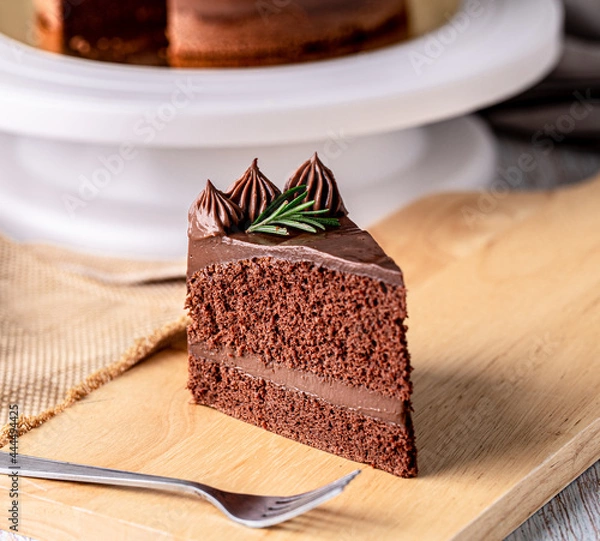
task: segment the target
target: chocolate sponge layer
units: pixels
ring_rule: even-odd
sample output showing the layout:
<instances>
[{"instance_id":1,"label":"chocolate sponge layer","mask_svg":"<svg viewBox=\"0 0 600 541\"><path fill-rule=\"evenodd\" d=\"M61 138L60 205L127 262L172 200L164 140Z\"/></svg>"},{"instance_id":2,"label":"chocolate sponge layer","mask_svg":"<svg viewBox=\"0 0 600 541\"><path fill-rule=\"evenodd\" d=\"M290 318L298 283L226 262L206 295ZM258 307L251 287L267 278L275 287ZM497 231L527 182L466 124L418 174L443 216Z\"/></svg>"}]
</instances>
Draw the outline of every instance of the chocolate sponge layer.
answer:
<instances>
[{"instance_id":1,"label":"chocolate sponge layer","mask_svg":"<svg viewBox=\"0 0 600 541\"><path fill-rule=\"evenodd\" d=\"M169 54L171 65L179 67L200 67L213 66L232 67L279 64L323 59L383 47L407 37L407 17L404 0L297 0L280 4L247 0L225 3L188 0L172 0L170 4L168 30L171 40Z\"/></svg>"},{"instance_id":2,"label":"chocolate sponge layer","mask_svg":"<svg viewBox=\"0 0 600 541\"><path fill-rule=\"evenodd\" d=\"M392 284L366 275L335 270L307 261L294 262L270 257L256 258L207 265L195 272L188 281L187 307L192 321L188 328L189 362L189 388L197 402L278 434L349 459L369 464L396 475L407 477L416 475L417 469L410 400L412 390L410 360L406 344L404 319L406 315L405 292L401 279ZM326 399L318 392L309 392L301 386L271 380L269 374L281 374L281 370L323 378L351 390L365 389L369 392L396 401L404 413L403 423L384 416L383 410L370 408L358 398L344 402ZM250 371L248 358L259 365Z\"/></svg>"},{"instance_id":3,"label":"chocolate sponge layer","mask_svg":"<svg viewBox=\"0 0 600 541\"><path fill-rule=\"evenodd\" d=\"M200 357L189 356L189 387L197 403L210 406L226 414L296 441L348 459L367 464L400 477L412 477L417 474L416 455L412 422L408 411L404 426L383 422L357 413L349 409L338 407L301 392L283 388L262 379L249 376L241 371Z\"/></svg>"},{"instance_id":4,"label":"chocolate sponge layer","mask_svg":"<svg viewBox=\"0 0 600 541\"><path fill-rule=\"evenodd\" d=\"M267 257L218 265L209 265L194 274L188 284L187 307L192 318L189 334L189 343L203 343L214 350L229 349L239 355L250 354L258 356L267 366L274 364L336 378L349 385L360 385L388 396L409 400L411 391L409 355L406 347L404 319L406 315L405 289L364 276L330 270L309 262L294 263Z\"/></svg>"},{"instance_id":5,"label":"chocolate sponge layer","mask_svg":"<svg viewBox=\"0 0 600 541\"><path fill-rule=\"evenodd\" d=\"M62 52L91 59L108 61L159 64L165 61L167 38L165 32L167 21L167 0L147 0L143 2L136 0L35 0L36 6L38 39L42 47L57 52Z\"/></svg>"}]
</instances>

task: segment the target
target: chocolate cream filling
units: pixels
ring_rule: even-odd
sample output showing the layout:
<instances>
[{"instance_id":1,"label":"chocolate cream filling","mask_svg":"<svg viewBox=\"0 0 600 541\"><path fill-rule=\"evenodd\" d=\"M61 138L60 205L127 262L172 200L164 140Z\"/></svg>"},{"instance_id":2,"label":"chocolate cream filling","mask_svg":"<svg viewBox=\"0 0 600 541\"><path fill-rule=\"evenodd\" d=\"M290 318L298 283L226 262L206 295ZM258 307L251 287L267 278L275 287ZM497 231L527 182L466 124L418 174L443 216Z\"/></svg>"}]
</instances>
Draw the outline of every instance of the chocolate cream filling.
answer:
<instances>
[{"instance_id":1,"label":"chocolate cream filling","mask_svg":"<svg viewBox=\"0 0 600 541\"><path fill-rule=\"evenodd\" d=\"M250 355L236 356L231 353L212 351L206 348L201 344L196 343L189 346L190 354L196 357L219 363L227 367L232 368L252 378L259 378L294 392L300 392L335 406L345 408L376 419L402 426L406 426L406 409L403 401L390 397L385 396L361 386L350 386L340 381L329 378L324 378L312 373L297 371L284 367L274 366L268 367L256 357Z\"/></svg>"}]
</instances>

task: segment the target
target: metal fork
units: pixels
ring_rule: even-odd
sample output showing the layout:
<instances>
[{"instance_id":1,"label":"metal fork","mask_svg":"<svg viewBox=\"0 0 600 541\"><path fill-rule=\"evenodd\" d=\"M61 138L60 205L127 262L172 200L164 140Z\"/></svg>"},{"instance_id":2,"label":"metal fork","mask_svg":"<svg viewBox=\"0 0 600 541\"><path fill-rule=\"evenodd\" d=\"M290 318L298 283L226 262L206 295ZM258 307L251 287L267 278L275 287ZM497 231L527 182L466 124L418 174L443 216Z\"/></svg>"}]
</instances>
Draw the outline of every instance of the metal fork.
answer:
<instances>
[{"instance_id":1,"label":"metal fork","mask_svg":"<svg viewBox=\"0 0 600 541\"><path fill-rule=\"evenodd\" d=\"M143 488L189 493L201 496L218 508L233 521L254 528L262 528L281 523L304 513L340 494L344 489L361 471L357 470L335 481L313 491L290 496L265 496L227 492L196 482L160 476L103 468L20 455L15 456L14 462L11 454L0 451L0 473L24 477Z\"/></svg>"}]
</instances>

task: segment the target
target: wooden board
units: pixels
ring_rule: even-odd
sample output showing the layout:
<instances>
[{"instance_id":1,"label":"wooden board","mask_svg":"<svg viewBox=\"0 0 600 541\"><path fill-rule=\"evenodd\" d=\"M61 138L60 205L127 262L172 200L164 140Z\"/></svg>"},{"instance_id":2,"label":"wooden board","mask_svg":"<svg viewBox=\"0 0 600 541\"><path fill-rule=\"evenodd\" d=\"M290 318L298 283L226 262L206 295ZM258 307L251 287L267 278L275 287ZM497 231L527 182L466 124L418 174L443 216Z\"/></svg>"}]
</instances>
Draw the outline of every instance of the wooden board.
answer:
<instances>
[{"instance_id":1,"label":"wooden board","mask_svg":"<svg viewBox=\"0 0 600 541\"><path fill-rule=\"evenodd\" d=\"M275 528L255 531L232 524L208 504L193 497L34 480L21 479L20 533L40 539L300 539L501 539L600 457L600 212L600 179L552 194L455 194L435 196L416 203L373 228L374 235L404 269L409 290L409 344L413 357L415 422L422 475L409 481L366 467L343 495L302 517ZM104 387L48 423L21 438L20 451L24 453L103 466L196 479L230 490L284 494L311 489L357 468L354 463L287 440L191 403L185 387L187 361L181 348L160 353ZM7 505L7 478L0 479L0 505Z\"/></svg>"}]
</instances>

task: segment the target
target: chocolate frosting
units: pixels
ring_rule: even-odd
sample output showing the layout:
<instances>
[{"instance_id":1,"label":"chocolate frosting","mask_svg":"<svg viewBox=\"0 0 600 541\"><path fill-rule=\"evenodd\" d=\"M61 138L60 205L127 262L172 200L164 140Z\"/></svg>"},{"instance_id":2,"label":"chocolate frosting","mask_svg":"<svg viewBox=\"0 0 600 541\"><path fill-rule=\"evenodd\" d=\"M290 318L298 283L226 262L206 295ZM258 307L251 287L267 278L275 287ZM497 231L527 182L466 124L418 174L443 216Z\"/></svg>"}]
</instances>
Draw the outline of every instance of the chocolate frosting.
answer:
<instances>
[{"instance_id":1,"label":"chocolate frosting","mask_svg":"<svg viewBox=\"0 0 600 541\"><path fill-rule=\"evenodd\" d=\"M307 195L305 201L315 200L313 210L318 210L329 209L331 216L346 216L348 213L342 199L332 171L323 164L316 153L310 159L303 163L292 176L288 181L284 189L286 191L295 187L305 185L307 188Z\"/></svg>"},{"instance_id":2,"label":"chocolate frosting","mask_svg":"<svg viewBox=\"0 0 600 541\"><path fill-rule=\"evenodd\" d=\"M226 195L245 212L245 216L248 222L253 222L281 192L258 168L258 160L255 158L250 166L241 178L228 188Z\"/></svg>"},{"instance_id":3,"label":"chocolate frosting","mask_svg":"<svg viewBox=\"0 0 600 541\"><path fill-rule=\"evenodd\" d=\"M404 287L401 271L393 261L383 251L368 233L360 229L347 218L342 218L340 228L326 231L319 234L302 233L287 237L259 234L248 234L241 232L207 238L198 236L190 238L188 253L188 278L192 277L194 272L213 264L224 264L247 259L266 257L294 262L311 262L318 266L341 272L347 272L369 277L396 286Z\"/></svg>"},{"instance_id":4,"label":"chocolate frosting","mask_svg":"<svg viewBox=\"0 0 600 541\"><path fill-rule=\"evenodd\" d=\"M252 215L262 207L263 201L275 195L277 188L260 173L255 160L242 178L232 185L229 191L241 204L241 209L228 195L218 191L208 180L207 187L190 210L188 262L188 278L201 269L214 264L224 264L247 259L267 257L295 262L309 262L334 271L347 272L369 277L395 286L404 287L401 271L367 232L360 229L349 219L332 172L324 166L316 154L302 165L288 183L287 189L291 183L309 183L309 196L315 196L315 207L320 208L331 203L339 216L340 227L315 234L294 232L289 236L283 236L254 233L249 234L237 228L247 216Z\"/></svg>"},{"instance_id":5,"label":"chocolate frosting","mask_svg":"<svg viewBox=\"0 0 600 541\"><path fill-rule=\"evenodd\" d=\"M210 180L207 181L206 187L200 194L190 209L188 216L189 218L188 235L190 238L199 236L203 238L224 235L238 226L243 219L244 214L238 205L233 202L221 192L214 187Z\"/></svg>"}]
</instances>

